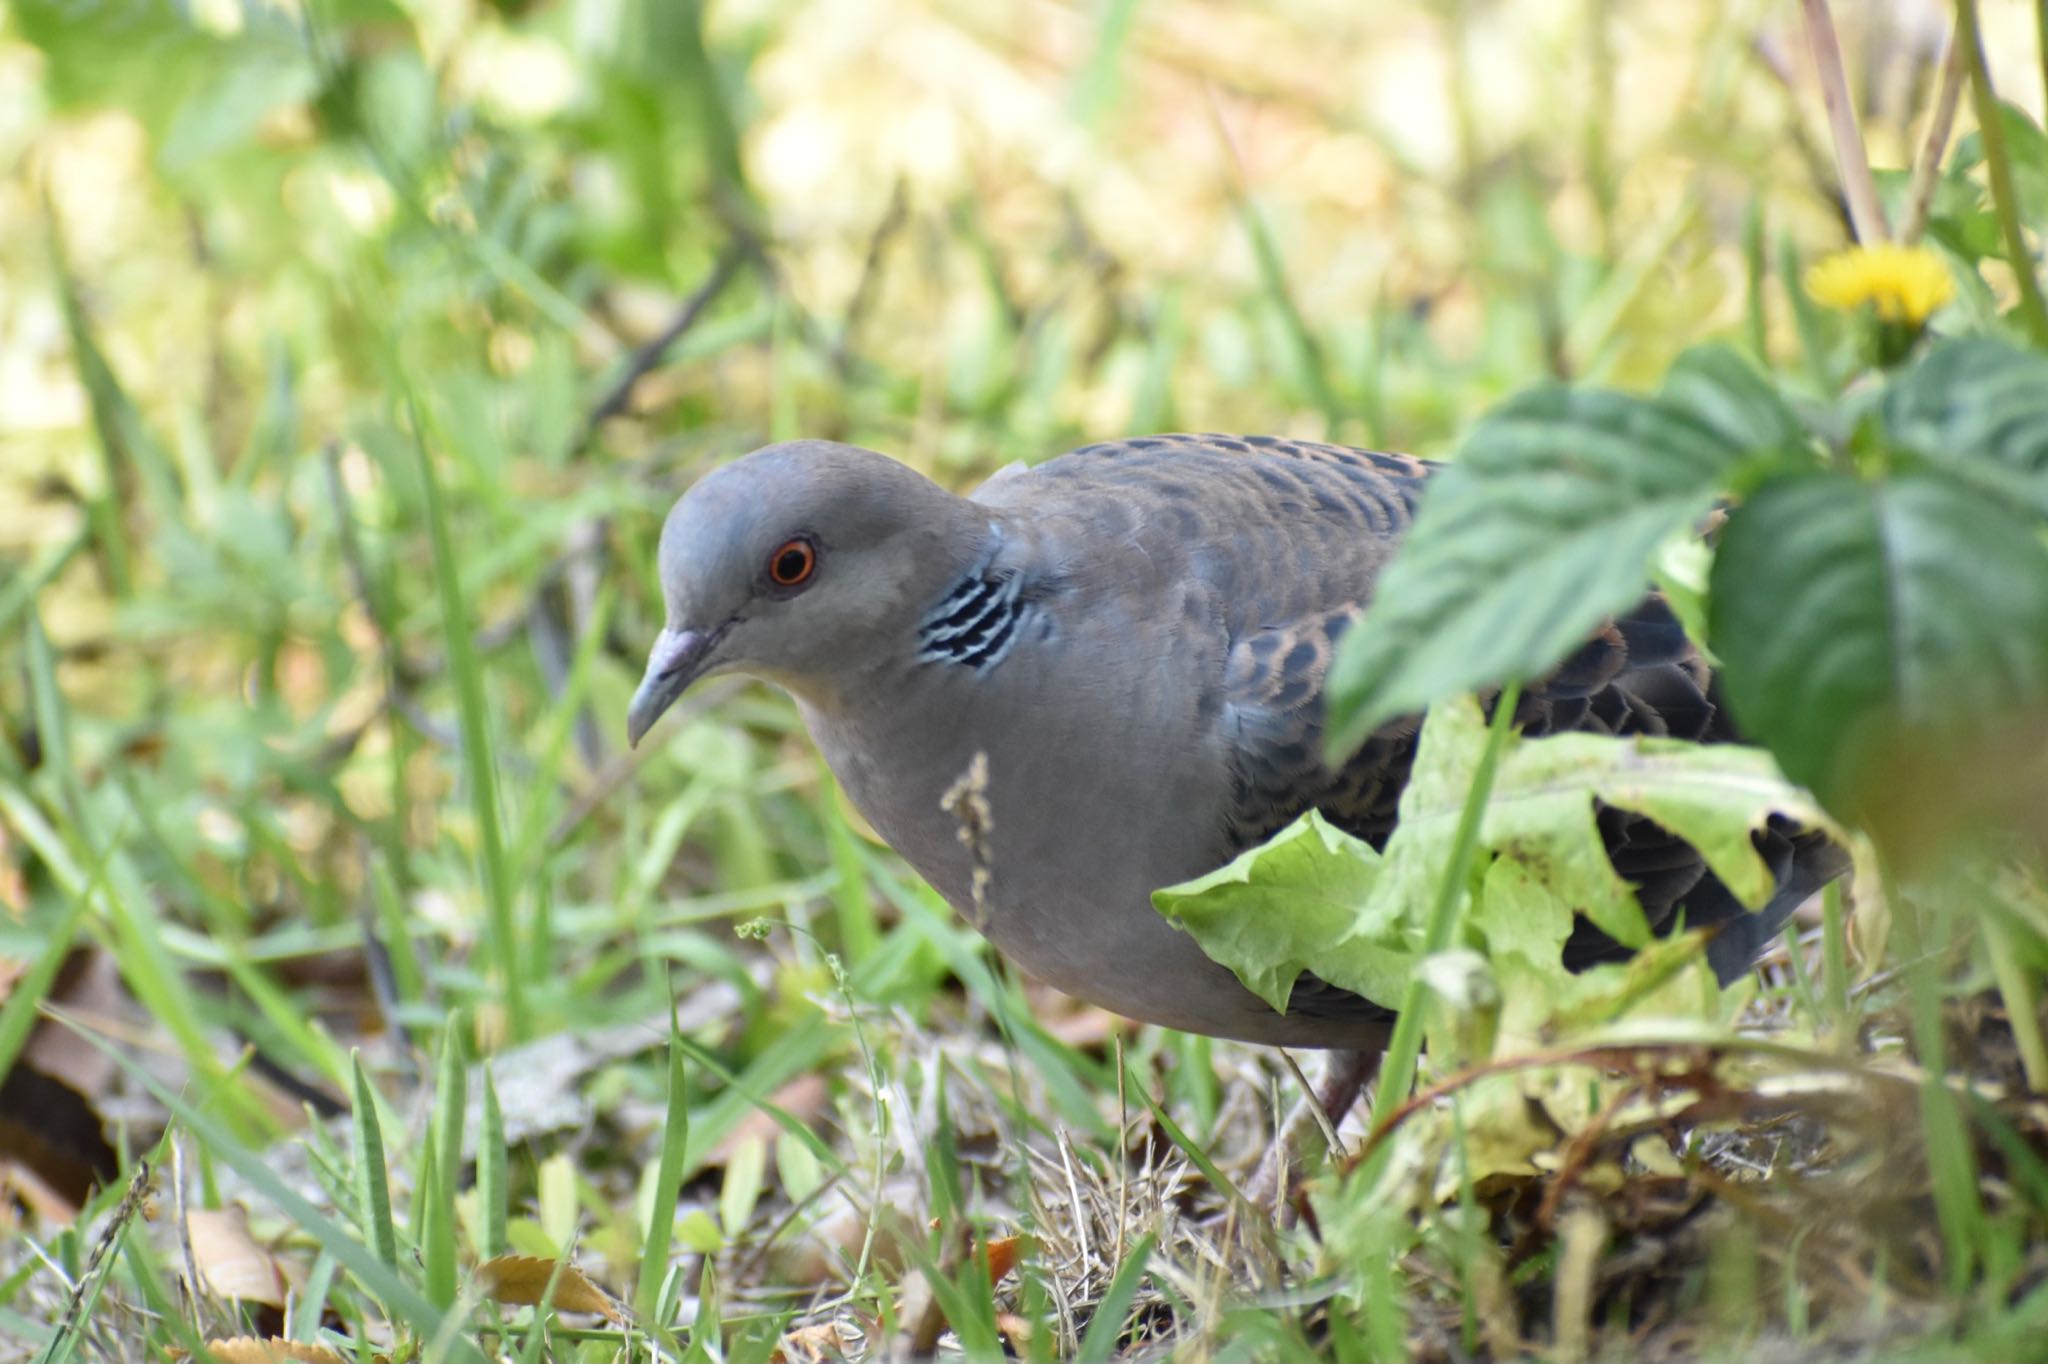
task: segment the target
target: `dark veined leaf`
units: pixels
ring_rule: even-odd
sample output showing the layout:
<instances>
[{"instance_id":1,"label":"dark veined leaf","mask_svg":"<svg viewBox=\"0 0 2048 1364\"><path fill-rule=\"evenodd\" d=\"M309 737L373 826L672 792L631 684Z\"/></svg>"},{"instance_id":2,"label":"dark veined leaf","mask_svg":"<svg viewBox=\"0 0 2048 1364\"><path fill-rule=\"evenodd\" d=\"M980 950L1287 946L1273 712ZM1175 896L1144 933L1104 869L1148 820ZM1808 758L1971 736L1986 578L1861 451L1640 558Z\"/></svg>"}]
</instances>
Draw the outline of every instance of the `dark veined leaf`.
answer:
<instances>
[{"instance_id":1,"label":"dark veined leaf","mask_svg":"<svg viewBox=\"0 0 2048 1364\"><path fill-rule=\"evenodd\" d=\"M1659 391L1664 400L1699 417L1741 450L1795 453L1804 449L1810 438L1800 419L1767 378L1736 350L1723 344L1693 346L1674 361Z\"/></svg>"},{"instance_id":2,"label":"dark veined leaf","mask_svg":"<svg viewBox=\"0 0 2048 1364\"><path fill-rule=\"evenodd\" d=\"M1664 539L1699 519L1758 438L1780 445L1790 434L1789 417L1746 379L1726 381L1727 364L1703 357L1682 371L1672 396L1647 398L1600 390L1545 389L1513 398L1476 427L1456 464L1435 479L1400 552L1380 581L1372 607L1346 637L1331 670L1326 692L1331 752L1348 753L1379 724L1453 693L1540 675L1643 593L1651 555Z\"/></svg>"},{"instance_id":3,"label":"dark veined leaf","mask_svg":"<svg viewBox=\"0 0 2048 1364\"><path fill-rule=\"evenodd\" d=\"M1871 484L1847 474L1817 474L1772 482L1732 514L1723 532L1711 583L1710 634L1723 665L1727 696L1743 729L1770 746L1787 774L1851 818L1870 801L1858 788L1858 769L1904 735L1962 731L2048 692L2048 555L2033 519L1945 474L1926 470Z\"/></svg>"},{"instance_id":4,"label":"dark veined leaf","mask_svg":"<svg viewBox=\"0 0 2048 1364\"><path fill-rule=\"evenodd\" d=\"M2048 513L2048 357L1989 336L1944 340L1888 387L1882 401L1883 423L1891 442L1950 468L2002 498L2020 499Z\"/></svg>"}]
</instances>

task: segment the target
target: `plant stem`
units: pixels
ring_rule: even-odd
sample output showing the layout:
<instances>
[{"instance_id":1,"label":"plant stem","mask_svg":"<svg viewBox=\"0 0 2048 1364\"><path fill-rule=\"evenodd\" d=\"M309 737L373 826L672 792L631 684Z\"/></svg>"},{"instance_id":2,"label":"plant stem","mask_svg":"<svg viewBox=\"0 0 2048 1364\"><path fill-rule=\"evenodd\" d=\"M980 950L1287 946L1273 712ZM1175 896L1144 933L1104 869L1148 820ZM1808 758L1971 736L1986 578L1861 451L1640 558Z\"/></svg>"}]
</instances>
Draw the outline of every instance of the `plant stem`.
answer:
<instances>
[{"instance_id":1,"label":"plant stem","mask_svg":"<svg viewBox=\"0 0 2048 1364\"><path fill-rule=\"evenodd\" d=\"M1506 747L1521 690L1519 682L1509 682L1498 695L1487 738L1462 807L1448 863L1439 882L1426 927L1422 959L1444 951L1452 940L1484 813L1500 759ZM1381 1068L1374 1101L1373 1124L1375 1131L1406 1099L1412 1086L1421 1043L1426 988L1418 971L1410 976L1403 993L1401 1006Z\"/></svg>"},{"instance_id":2,"label":"plant stem","mask_svg":"<svg viewBox=\"0 0 2048 1364\"><path fill-rule=\"evenodd\" d=\"M1924 232L1940 167L1953 126L1968 58L1956 28L1952 27L1943 54L1935 99L1925 131L1919 157L1915 164L1909 189L1906 215L1900 230L1900 241L1909 245L1917 241Z\"/></svg>"},{"instance_id":3,"label":"plant stem","mask_svg":"<svg viewBox=\"0 0 2048 1364\"><path fill-rule=\"evenodd\" d=\"M1851 100L1838 41L1826 0L1801 0L1805 26L1829 122L1843 190L1858 243L1867 244L1888 240L1889 232Z\"/></svg>"},{"instance_id":4,"label":"plant stem","mask_svg":"<svg viewBox=\"0 0 2048 1364\"><path fill-rule=\"evenodd\" d=\"M1964 46L1970 66L1973 106L1978 119L1994 206L2020 293L2019 313L2034 344L2048 348L2048 303L2044 303L2034 265L2025 243L2000 108L1990 80L1978 24L1975 0L1957 0L1956 41Z\"/></svg>"},{"instance_id":5,"label":"plant stem","mask_svg":"<svg viewBox=\"0 0 2048 1364\"><path fill-rule=\"evenodd\" d=\"M2042 69L2042 75L2044 99L2048 99L2048 0L2036 0L2035 6L2037 38L2037 53Z\"/></svg>"}]
</instances>

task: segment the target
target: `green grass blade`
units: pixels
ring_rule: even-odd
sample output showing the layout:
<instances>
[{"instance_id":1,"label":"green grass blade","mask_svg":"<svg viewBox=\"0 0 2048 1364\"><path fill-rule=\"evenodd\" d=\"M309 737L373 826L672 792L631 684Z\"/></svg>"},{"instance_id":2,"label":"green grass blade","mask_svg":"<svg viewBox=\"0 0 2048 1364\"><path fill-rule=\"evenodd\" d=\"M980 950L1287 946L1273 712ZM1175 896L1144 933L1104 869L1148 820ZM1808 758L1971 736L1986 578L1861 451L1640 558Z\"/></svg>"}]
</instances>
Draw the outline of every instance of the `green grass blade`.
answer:
<instances>
[{"instance_id":1,"label":"green grass blade","mask_svg":"<svg viewBox=\"0 0 2048 1364\"><path fill-rule=\"evenodd\" d=\"M473 627L465 600L446 511L425 438L420 411L415 404L411 424L425 517L429 534L449 666L456 687L462 745L471 801L481 844L480 859L488 914L489 952L501 978L508 1034L515 1042L527 1036L533 1022L526 1012L514 909L512 872L502 838L495 766L482 673L473 643Z\"/></svg>"},{"instance_id":2,"label":"green grass blade","mask_svg":"<svg viewBox=\"0 0 2048 1364\"><path fill-rule=\"evenodd\" d=\"M455 1202L460 1189L467 1088L467 1066L463 1040L469 1024L467 1010L457 1010L447 1022L441 1047L432 1124L434 1132L433 1161L436 1196L430 1206L422 1248L425 1260L427 1293L432 1300L445 1307L455 1303L457 1288L457 1260Z\"/></svg>"},{"instance_id":3,"label":"green grass blade","mask_svg":"<svg viewBox=\"0 0 2048 1364\"><path fill-rule=\"evenodd\" d=\"M1327 435L1336 436L1346 414L1331 381L1321 343L1311 329L1290 287L1280 249L1264 216L1249 194L1239 191L1235 195L1240 220L1252 246L1262 288L1279 319L1298 370L1314 404L1324 415Z\"/></svg>"},{"instance_id":4,"label":"green grass blade","mask_svg":"<svg viewBox=\"0 0 2048 1364\"><path fill-rule=\"evenodd\" d=\"M1148 1234L1132 1245L1099 1303L1082 1338L1075 1358L1076 1364L1106 1364L1115 1358L1125 1319L1144 1277L1153 1247L1153 1237Z\"/></svg>"},{"instance_id":5,"label":"green grass blade","mask_svg":"<svg viewBox=\"0 0 2048 1364\"><path fill-rule=\"evenodd\" d=\"M156 1097L210 1157L234 1170L302 1234L336 1257L370 1296L387 1306L396 1322L408 1327L419 1339L431 1338L442 1327L443 1313L399 1277L368 1246L294 1190L267 1162L210 1114L161 1083L125 1051L93 1033L80 1032L85 1039L110 1058L138 1085ZM455 1356L469 1364L482 1364L482 1356L468 1342Z\"/></svg>"},{"instance_id":6,"label":"green grass blade","mask_svg":"<svg viewBox=\"0 0 2048 1364\"><path fill-rule=\"evenodd\" d=\"M382 1263L395 1269L398 1263L396 1231L391 1208L385 1150L376 1094L363 1068L359 1051L350 1051L352 1088L351 1161L355 1199L360 1227L364 1230L366 1242ZM392 1305L382 1304L388 1315Z\"/></svg>"},{"instance_id":7,"label":"green grass blade","mask_svg":"<svg viewBox=\"0 0 2048 1364\"><path fill-rule=\"evenodd\" d=\"M478 1258L487 1260L506 1253L509 1192L504 1122L491 1069L487 1063L482 1069L482 1094L481 1115L476 1154L476 1190L480 1241L477 1247Z\"/></svg>"},{"instance_id":8,"label":"green grass blade","mask_svg":"<svg viewBox=\"0 0 2048 1364\"><path fill-rule=\"evenodd\" d=\"M1764 208L1760 197L1751 197L1746 216L1742 241L1745 288L1745 334L1751 357L1759 366L1767 367L1770 363L1768 344L1768 315L1766 301L1768 270Z\"/></svg>"},{"instance_id":9,"label":"green grass blade","mask_svg":"<svg viewBox=\"0 0 2048 1364\"><path fill-rule=\"evenodd\" d=\"M667 1082L667 1107L655 1183L642 1243L634 1302L635 1310L644 1326L660 1326L657 1313L662 1285L667 1273L677 1200L681 1186L690 1130L684 1049L672 1014L668 1047Z\"/></svg>"},{"instance_id":10,"label":"green grass blade","mask_svg":"<svg viewBox=\"0 0 2048 1364\"><path fill-rule=\"evenodd\" d=\"M1451 858L1439 883L1427 923L1422 959L1443 952L1453 939L1483 815L1498 765L1513 731L1513 716L1521 692L1518 682L1506 685L1496 700L1485 747L1476 768L1455 831ZM1411 976L1403 992L1402 1005L1380 1069L1375 1095L1373 1125L1376 1130L1390 1118L1411 1092L1422 1041L1427 988L1419 971Z\"/></svg>"}]
</instances>

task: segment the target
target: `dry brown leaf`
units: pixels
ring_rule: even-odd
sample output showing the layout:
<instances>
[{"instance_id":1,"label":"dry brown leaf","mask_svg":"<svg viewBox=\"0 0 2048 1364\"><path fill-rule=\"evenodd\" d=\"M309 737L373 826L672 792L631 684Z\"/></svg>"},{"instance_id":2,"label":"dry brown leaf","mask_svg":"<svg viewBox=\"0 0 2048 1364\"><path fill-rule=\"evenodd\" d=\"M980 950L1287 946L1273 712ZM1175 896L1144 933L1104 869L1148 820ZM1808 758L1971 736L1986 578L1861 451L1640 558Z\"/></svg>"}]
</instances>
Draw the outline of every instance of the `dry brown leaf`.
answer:
<instances>
[{"instance_id":1,"label":"dry brown leaf","mask_svg":"<svg viewBox=\"0 0 2048 1364\"><path fill-rule=\"evenodd\" d=\"M75 1221L80 1206L46 1181L29 1165L5 1156L0 1156L0 1240L5 1240L20 1228L15 1218L15 1204L20 1204L29 1214L51 1226L63 1226ZM4 1146L10 1133L8 1125L0 1121L0 1146Z\"/></svg>"},{"instance_id":2,"label":"dry brown leaf","mask_svg":"<svg viewBox=\"0 0 2048 1364\"><path fill-rule=\"evenodd\" d=\"M188 1212L186 1221L194 1262L207 1290L220 1298L283 1309L290 1284L280 1259L248 1233L246 1211L238 1206L219 1210L199 1209Z\"/></svg>"},{"instance_id":3,"label":"dry brown leaf","mask_svg":"<svg viewBox=\"0 0 2048 1364\"><path fill-rule=\"evenodd\" d=\"M836 1323L824 1322L795 1328L785 1334L771 1358L774 1364L832 1364L847 1357L846 1343Z\"/></svg>"},{"instance_id":4,"label":"dry brown leaf","mask_svg":"<svg viewBox=\"0 0 2048 1364\"><path fill-rule=\"evenodd\" d=\"M345 1356L330 1347L316 1343L279 1338L238 1337L208 1340L207 1349L222 1364L281 1364L285 1361L292 1361L296 1364L349 1364Z\"/></svg>"},{"instance_id":5,"label":"dry brown leaf","mask_svg":"<svg viewBox=\"0 0 2048 1364\"><path fill-rule=\"evenodd\" d=\"M563 1263L556 1278L558 1261L549 1257L503 1255L484 1262L476 1271L479 1284L491 1299L510 1306L538 1306L547 1294L551 1279L554 1283L552 1303L557 1310L596 1313L617 1324L625 1324L624 1306L574 1266Z\"/></svg>"},{"instance_id":6,"label":"dry brown leaf","mask_svg":"<svg viewBox=\"0 0 2048 1364\"><path fill-rule=\"evenodd\" d=\"M810 1125L823 1110L829 1097L828 1081L821 1075L810 1073L799 1076L775 1091L768 1101L806 1125ZM765 1145L785 1130L775 1114L764 1107L749 1110L707 1156L707 1166L723 1167L741 1143L751 1138L759 1140Z\"/></svg>"},{"instance_id":7,"label":"dry brown leaf","mask_svg":"<svg viewBox=\"0 0 2048 1364\"><path fill-rule=\"evenodd\" d=\"M97 947L82 947L69 953L49 991L48 1001L61 1004L67 1014L92 1026L111 1027L139 1016L113 954ZM45 1018L34 1028L22 1057L88 1100L96 1100L111 1088L119 1063L72 1027L60 1026Z\"/></svg>"},{"instance_id":8,"label":"dry brown leaf","mask_svg":"<svg viewBox=\"0 0 2048 1364\"><path fill-rule=\"evenodd\" d=\"M991 1284L998 1282L1016 1266L1020 1252L1025 1248L1026 1238L1014 1235L990 1240L987 1244L987 1254Z\"/></svg>"}]
</instances>

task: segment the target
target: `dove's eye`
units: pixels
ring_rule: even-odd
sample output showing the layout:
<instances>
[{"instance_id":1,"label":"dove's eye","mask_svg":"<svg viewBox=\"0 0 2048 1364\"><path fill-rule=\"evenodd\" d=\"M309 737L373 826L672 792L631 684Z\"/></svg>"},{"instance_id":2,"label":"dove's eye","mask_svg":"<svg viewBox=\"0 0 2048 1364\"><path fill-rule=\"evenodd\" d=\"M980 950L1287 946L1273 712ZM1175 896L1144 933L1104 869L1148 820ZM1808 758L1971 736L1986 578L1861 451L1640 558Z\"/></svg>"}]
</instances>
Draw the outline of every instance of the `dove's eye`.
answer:
<instances>
[{"instance_id":1,"label":"dove's eye","mask_svg":"<svg viewBox=\"0 0 2048 1364\"><path fill-rule=\"evenodd\" d=\"M815 545L807 538L799 537L786 541L771 554L768 561L768 576L772 583L781 588L797 588L807 583L815 573L818 557Z\"/></svg>"}]
</instances>

